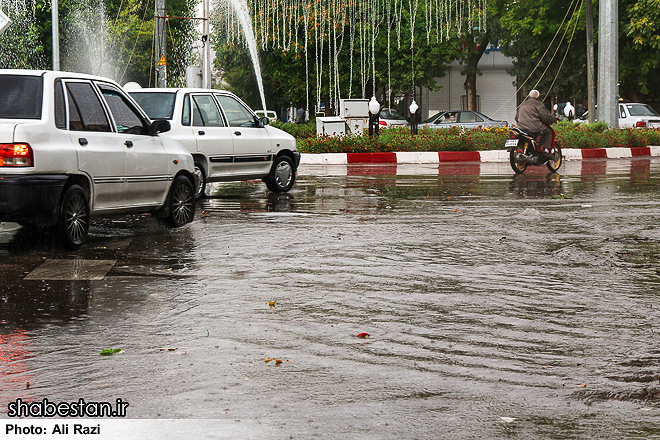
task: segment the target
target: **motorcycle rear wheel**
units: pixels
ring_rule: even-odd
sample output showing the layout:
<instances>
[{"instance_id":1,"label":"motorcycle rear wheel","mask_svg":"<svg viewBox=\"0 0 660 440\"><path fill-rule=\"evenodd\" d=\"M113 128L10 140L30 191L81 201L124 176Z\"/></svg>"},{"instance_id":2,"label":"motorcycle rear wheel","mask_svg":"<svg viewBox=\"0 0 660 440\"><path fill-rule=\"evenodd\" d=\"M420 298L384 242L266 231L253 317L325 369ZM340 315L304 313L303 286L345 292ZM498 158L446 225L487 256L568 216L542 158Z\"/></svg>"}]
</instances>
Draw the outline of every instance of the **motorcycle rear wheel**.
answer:
<instances>
[{"instance_id":1,"label":"motorcycle rear wheel","mask_svg":"<svg viewBox=\"0 0 660 440\"><path fill-rule=\"evenodd\" d=\"M561 149L561 147L557 144L554 148L552 153L551 158L546 164L548 169L552 172L556 172L560 167L562 163L563 159Z\"/></svg>"},{"instance_id":2,"label":"motorcycle rear wheel","mask_svg":"<svg viewBox=\"0 0 660 440\"><path fill-rule=\"evenodd\" d=\"M526 169L528 165L525 161L521 162L516 160L516 154L522 154L524 150L523 148L518 148L510 152L510 164L513 170L517 174L523 174Z\"/></svg>"}]
</instances>

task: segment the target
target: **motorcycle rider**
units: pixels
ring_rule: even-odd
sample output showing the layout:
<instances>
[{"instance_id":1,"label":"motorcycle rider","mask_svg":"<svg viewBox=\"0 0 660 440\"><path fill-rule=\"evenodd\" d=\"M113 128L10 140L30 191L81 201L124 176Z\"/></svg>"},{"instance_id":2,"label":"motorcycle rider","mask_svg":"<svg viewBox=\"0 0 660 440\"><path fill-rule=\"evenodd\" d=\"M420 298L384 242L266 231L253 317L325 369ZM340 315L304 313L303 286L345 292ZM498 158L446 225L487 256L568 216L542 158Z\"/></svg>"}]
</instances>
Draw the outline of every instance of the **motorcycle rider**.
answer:
<instances>
[{"instance_id":1,"label":"motorcycle rider","mask_svg":"<svg viewBox=\"0 0 660 440\"><path fill-rule=\"evenodd\" d=\"M543 103L539 101L540 93L538 90L531 90L527 99L518 107L515 118L519 128L535 139L541 136L541 142L539 146L539 153L543 156L550 157L548 155L552 140L552 130L546 126L555 123L558 119L547 109Z\"/></svg>"}]
</instances>

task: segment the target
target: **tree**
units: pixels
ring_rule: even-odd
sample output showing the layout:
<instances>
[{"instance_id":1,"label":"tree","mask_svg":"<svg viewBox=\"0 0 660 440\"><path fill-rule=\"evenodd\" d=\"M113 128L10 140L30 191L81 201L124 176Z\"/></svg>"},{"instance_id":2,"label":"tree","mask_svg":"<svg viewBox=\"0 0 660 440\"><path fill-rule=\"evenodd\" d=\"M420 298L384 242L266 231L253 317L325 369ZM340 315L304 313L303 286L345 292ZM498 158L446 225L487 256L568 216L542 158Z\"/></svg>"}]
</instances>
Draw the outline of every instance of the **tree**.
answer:
<instances>
[{"instance_id":1,"label":"tree","mask_svg":"<svg viewBox=\"0 0 660 440\"><path fill-rule=\"evenodd\" d=\"M648 99L656 101L660 100L660 0L639 0L626 2L623 6L624 13L621 22L626 24L621 29L622 38L620 40L620 94L634 101L640 101L644 102Z\"/></svg>"},{"instance_id":2,"label":"tree","mask_svg":"<svg viewBox=\"0 0 660 440\"><path fill-rule=\"evenodd\" d=\"M509 72L517 77L516 84L526 92L533 88L566 98L586 90L586 44L584 10L579 8L580 2L573 0L569 3L565 0L527 0L523 2L511 2L507 0L494 0L490 5L493 16L499 18L502 29L509 35L502 38L501 45L504 54L514 58L513 66Z\"/></svg>"}]
</instances>

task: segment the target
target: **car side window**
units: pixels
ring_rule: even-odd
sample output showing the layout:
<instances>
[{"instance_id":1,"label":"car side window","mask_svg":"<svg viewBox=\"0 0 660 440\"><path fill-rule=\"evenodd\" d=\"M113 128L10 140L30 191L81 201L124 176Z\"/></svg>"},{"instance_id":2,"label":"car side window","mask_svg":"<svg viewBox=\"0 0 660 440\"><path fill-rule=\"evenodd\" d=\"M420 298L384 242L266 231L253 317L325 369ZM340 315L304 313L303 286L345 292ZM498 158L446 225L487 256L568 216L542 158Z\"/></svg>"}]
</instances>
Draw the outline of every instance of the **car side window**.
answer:
<instances>
[{"instance_id":1,"label":"car side window","mask_svg":"<svg viewBox=\"0 0 660 440\"><path fill-rule=\"evenodd\" d=\"M626 118L626 113L624 107L625 106L619 105L620 114L620 118Z\"/></svg>"},{"instance_id":2,"label":"car side window","mask_svg":"<svg viewBox=\"0 0 660 440\"><path fill-rule=\"evenodd\" d=\"M436 122L436 123L441 124L450 124L458 122L457 113L455 112L445 112Z\"/></svg>"},{"instance_id":3,"label":"car side window","mask_svg":"<svg viewBox=\"0 0 660 440\"><path fill-rule=\"evenodd\" d=\"M103 84L98 84L104 98L114 118L117 128L117 133L136 134L148 134L148 130L143 120L137 111L121 93L113 87Z\"/></svg>"},{"instance_id":4,"label":"car side window","mask_svg":"<svg viewBox=\"0 0 660 440\"><path fill-rule=\"evenodd\" d=\"M182 114L182 121L181 121L183 126L190 126L191 124L190 103L190 96L191 95L187 94L184 96Z\"/></svg>"},{"instance_id":5,"label":"car side window","mask_svg":"<svg viewBox=\"0 0 660 440\"><path fill-rule=\"evenodd\" d=\"M459 118L459 122L464 123L471 123L482 122L484 121L475 114L471 112L461 112Z\"/></svg>"},{"instance_id":6,"label":"car side window","mask_svg":"<svg viewBox=\"0 0 660 440\"><path fill-rule=\"evenodd\" d=\"M217 106L211 95L192 95L193 119L193 125L198 126L209 126L222 127L224 126L224 122Z\"/></svg>"},{"instance_id":7,"label":"car side window","mask_svg":"<svg viewBox=\"0 0 660 440\"><path fill-rule=\"evenodd\" d=\"M69 126L71 130L83 131L111 132L110 124L98 96L89 82L68 82L66 85L69 102Z\"/></svg>"},{"instance_id":8,"label":"car side window","mask_svg":"<svg viewBox=\"0 0 660 440\"><path fill-rule=\"evenodd\" d=\"M55 116L55 124L57 128L62 129L67 129L66 120L66 107L62 82L59 78L55 82L54 94Z\"/></svg>"},{"instance_id":9,"label":"car side window","mask_svg":"<svg viewBox=\"0 0 660 440\"><path fill-rule=\"evenodd\" d=\"M230 126L235 127L257 127L255 118L253 114L239 102L231 96L217 94L216 97L218 99Z\"/></svg>"}]
</instances>

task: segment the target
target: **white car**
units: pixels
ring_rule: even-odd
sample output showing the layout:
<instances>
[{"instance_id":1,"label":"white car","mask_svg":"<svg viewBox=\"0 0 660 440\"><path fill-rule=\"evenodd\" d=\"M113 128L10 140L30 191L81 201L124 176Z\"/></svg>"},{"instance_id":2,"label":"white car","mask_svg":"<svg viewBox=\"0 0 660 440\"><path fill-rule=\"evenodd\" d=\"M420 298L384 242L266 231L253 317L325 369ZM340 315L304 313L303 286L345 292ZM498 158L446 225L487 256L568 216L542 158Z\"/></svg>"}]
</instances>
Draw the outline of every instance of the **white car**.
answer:
<instances>
[{"instance_id":1,"label":"white car","mask_svg":"<svg viewBox=\"0 0 660 440\"><path fill-rule=\"evenodd\" d=\"M212 89L180 88L153 88L147 89L129 90L132 96L152 119L168 119L172 128L168 135L185 146L194 156L196 191L197 198L204 196L207 182L237 181L261 179L272 192L288 192L295 183L296 171L300 161L295 139L288 133L268 125L268 118L258 118L254 112L236 96L230 92Z\"/></svg>"},{"instance_id":2,"label":"white car","mask_svg":"<svg viewBox=\"0 0 660 440\"><path fill-rule=\"evenodd\" d=\"M618 118L618 122L619 128L660 128L660 116L653 108L646 104L640 103L619 103L618 106L619 111ZM580 123L588 121L588 112L585 112L580 118L573 121L575 123ZM597 108L596 110L596 122L597 120Z\"/></svg>"},{"instance_id":3,"label":"white car","mask_svg":"<svg viewBox=\"0 0 660 440\"><path fill-rule=\"evenodd\" d=\"M54 227L61 242L67 249L78 249L87 239L90 217L133 212L152 212L156 217L165 219L170 226L179 227L193 220L195 206L193 178L194 163L190 153L170 138L158 134L170 129L167 121L150 121L135 102L113 81L95 76L64 72L23 70L0 70L0 222L14 222L27 226Z\"/></svg>"}]
</instances>

